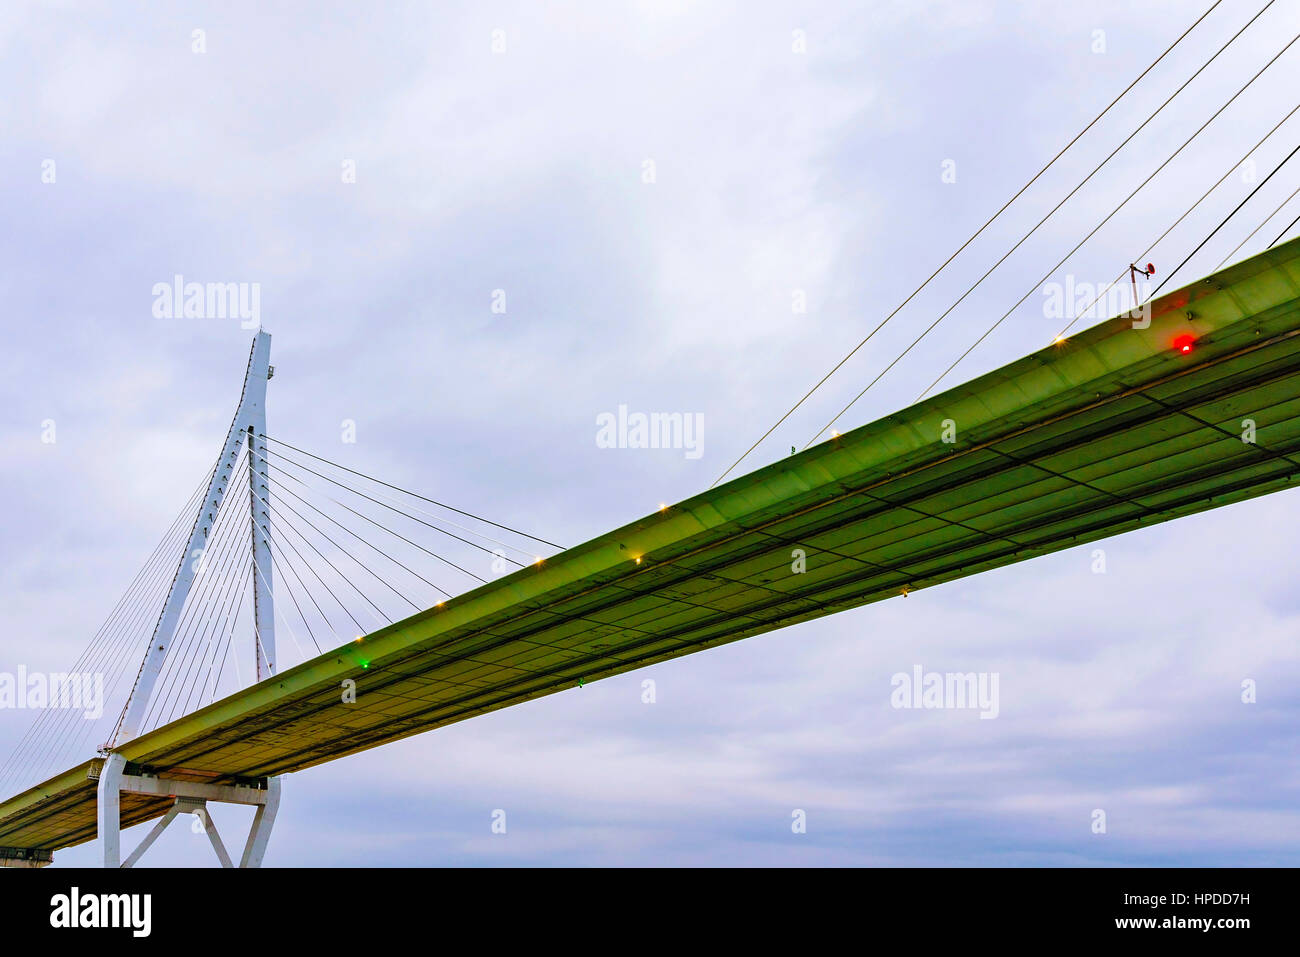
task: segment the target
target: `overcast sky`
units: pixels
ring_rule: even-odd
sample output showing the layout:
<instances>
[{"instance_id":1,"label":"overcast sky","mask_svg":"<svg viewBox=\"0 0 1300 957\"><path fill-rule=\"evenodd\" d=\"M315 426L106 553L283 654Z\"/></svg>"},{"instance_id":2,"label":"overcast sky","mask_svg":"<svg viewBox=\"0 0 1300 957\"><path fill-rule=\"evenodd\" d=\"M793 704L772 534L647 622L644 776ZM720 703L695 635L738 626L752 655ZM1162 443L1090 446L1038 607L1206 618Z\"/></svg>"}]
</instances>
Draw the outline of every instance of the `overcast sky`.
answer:
<instances>
[{"instance_id":1,"label":"overcast sky","mask_svg":"<svg viewBox=\"0 0 1300 957\"><path fill-rule=\"evenodd\" d=\"M259 284L262 326L274 335L268 431L348 465L562 543L577 543L705 488L1210 5L1211 0L1044 2L592 2L582 3L6 4L0 12L0 273L6 348L0 352L0 491L3 495L0 670L66 668L85 646L215 457L234 410L252 334L235 319L156 318L153 285L173 279ZM585 686L290 776L267 865L538 864L1300 864L1298 497L1289 491L1018 565ZM840 422L850 428L904 407L1024 292L1036 291L946 382L950 385L1044 346L1058 330L1038 279L1299 31L1300 7L1277 2ZM803 444L1265 3L1224 0L1199 28L745 463L756 468ZM1052 281L1111 281L1298 102L1298 43L1068 261ZM1293 117L1148 256L1162 279L1299 141L1300 117ZM892 709L891 675L925 669L999 674L1000 714ZM595 418L618 408L703 415L703 451L598 448ZM1300 184L1300 168L1285 167L1179 276L1188 281L1211 270ZM204 838L173 826L145 863L214 866ZM25 732L31 712L0 709L0 754ZM1236 255L1261 250L1300 209L1299 197ZM241 843L247 810L216 809L227 844ZM94 844L58 853L56 864L91 864ZM1242 680L1257 681L1257 703L1241 702ZM507 834L491 833L493 810L507 812ZM644 678L656 680L656 703L641 702Z\"/></svg>"}]
</instances>

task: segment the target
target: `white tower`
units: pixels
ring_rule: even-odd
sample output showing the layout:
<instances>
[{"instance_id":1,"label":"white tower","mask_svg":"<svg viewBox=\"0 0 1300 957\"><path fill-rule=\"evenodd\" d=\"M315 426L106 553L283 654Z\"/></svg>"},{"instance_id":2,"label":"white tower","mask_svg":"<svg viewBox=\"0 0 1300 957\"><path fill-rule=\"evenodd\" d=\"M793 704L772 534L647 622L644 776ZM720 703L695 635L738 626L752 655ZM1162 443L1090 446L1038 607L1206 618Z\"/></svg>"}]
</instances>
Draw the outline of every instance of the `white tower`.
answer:
<instances>
[{"instance_id":1,"label":"white tower","mask_svg":"<svg viewBox=\"0 0 1300 957\"><path fill-rule=\"evenodd\" d=\"M98 783L98 830L104 867L118 867L120 860L120 793L124 791L175 797L173 806L122 866L132 866L178 813L199 814L223 866L233 866L205 808L208 800L254 805L257 809L240 866L260 867L279 801L279 778L267 778L263 788L232 787L126 774L126 759L114 749L138 735L171 644L177 624L199 568L220 507L233 482L241 478L233 474L242 445L248 444L248 496L252 525L254 652L257 681L272 676L276 667L271 555L268 535L271 517L264 503L268 500L265 448L267 382L274 373L269 363L271 335L259 331L254 341L239 404L174 577L140 669L111 740L104 747L105 760Z\"/></svg>"}]
</instances>

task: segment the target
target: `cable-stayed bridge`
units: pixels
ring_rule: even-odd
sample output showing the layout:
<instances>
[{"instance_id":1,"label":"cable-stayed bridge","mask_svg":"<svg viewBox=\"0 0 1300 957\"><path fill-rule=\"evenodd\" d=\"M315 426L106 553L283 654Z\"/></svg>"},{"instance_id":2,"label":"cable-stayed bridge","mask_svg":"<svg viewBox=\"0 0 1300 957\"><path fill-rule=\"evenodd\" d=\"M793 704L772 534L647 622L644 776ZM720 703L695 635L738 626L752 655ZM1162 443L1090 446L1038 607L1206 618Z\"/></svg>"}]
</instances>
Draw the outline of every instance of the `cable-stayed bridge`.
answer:
<instances>
[{"instance_id":1,"label":"cable-stayed bridge","mask_svg":"<svg viewBox=\"0 0 1300 957\"><path fill-rule=\"evenodd\" d=\"M5 786L18 792L0 805L0 853L9 864L40 866L58 849L98 838L105 866L132 865L177 813L200 812L222 864L235 863L203 809L210 800L257 808L239 863L260 864L279 802L278 776L590 681L1116 534L1291 487L1300 475L1300 244L1297 238L1153 300L1148 316L1120 315L973 380L568 549L330 462L266 432L270 336L258 333L238 409L215 464L75 670L104 669L118 692L106 740L88 740L62 712L46 712L14 752ZM119 830L156 818L155 828L123 862ZM286 636L303 661L279 670L276 655ZM438 584L435 566L477 585L460 591ZM437 539L480 555L479 565L450 558ZM489 563L515 571L483 581ZM61 758L64 764L37 773L42 758Z\"/></svg>"}]
</instances>

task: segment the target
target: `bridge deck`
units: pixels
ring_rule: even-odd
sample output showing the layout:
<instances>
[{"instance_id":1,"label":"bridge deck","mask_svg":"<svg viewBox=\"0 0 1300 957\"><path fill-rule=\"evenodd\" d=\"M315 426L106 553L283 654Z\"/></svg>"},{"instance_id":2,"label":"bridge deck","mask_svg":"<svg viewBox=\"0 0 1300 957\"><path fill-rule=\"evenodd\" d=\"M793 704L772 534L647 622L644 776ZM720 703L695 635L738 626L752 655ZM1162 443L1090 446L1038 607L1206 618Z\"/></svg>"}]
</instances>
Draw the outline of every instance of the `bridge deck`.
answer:
<instances>
[{"instance_id":1,"label":"bridge deck","mask_svg":"<svg viewBox=\"0 0 1300 957\"><path fill-rule=\"evenodd\" d=\"M118 749L138 771L217 782L259 778L296 770L590 681L931 585L1291 486L1300 470L1300 240L1295 240L1158 299L1147 330L1115 318L926 401L737 479L336 649L133 740ZM88 762L0 804L0 846L58 849L94 838L96 762ZM170 801L123 794L123 826L161 815ZM1243 418L1257 422L1258 445L1241 441ZM341 682L357 681L356 704L341 703ZM791 573L793 549L806 552L806 573ZM956 425L956 443L941 442L944 419ZM1196 337L1188 354L1173 345L1182 334Z\"/></svg>"}]
</instances>

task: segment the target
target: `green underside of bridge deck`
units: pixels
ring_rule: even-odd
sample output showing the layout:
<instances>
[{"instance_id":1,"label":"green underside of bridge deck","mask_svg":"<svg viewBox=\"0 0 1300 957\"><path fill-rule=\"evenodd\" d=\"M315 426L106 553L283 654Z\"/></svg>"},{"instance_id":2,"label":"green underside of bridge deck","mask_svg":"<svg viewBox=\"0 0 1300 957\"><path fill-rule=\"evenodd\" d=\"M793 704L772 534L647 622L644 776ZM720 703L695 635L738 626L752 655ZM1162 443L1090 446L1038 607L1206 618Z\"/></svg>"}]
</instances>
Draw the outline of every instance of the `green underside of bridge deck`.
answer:
<instances>
[{"instance_id":1,"label":"green underside of bridge deck","mask_svg":"<svg viewBox=\"0 0 1300 957\"><path fill-rule=\"evenodd\" d=\"M600 678L1044 554L1289 487L1300 474L1300 240L1296 240L1156 300L1149 328L1135 329L1129 317L1118 317L931 399L782 460L350 643L120 746L135 771L214 782L254 779L293 771ZM56 849L94 838L96 762L92 760L0 804L0 846ZM122 794L123 825L163 814L170 799ZM343 680L356 680L356 703L342 703ZM1258 442L1243 442L1243 419L1255 421ZM806 554L806 572L792 573L793 550ZM945 419L956 428L956 442L943 442ZM1174 345L1185 334L1196 340L1187 354Z\"/></svg>"}]
</instances>

